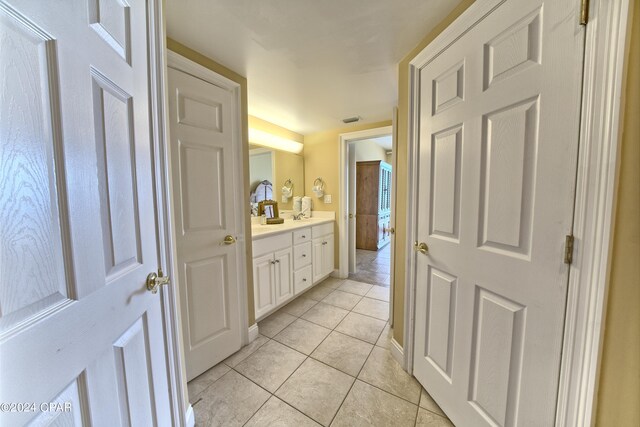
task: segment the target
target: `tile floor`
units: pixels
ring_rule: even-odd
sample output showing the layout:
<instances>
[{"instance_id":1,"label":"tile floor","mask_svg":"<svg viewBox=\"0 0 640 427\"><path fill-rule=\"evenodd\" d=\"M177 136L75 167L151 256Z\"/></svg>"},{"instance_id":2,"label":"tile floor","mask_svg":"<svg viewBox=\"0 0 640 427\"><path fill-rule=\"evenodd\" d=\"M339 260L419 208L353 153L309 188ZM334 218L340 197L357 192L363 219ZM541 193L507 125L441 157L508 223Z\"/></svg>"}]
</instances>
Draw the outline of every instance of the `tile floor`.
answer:
<instances>
[{"instance_id":1,"label":"tile floor","mask_svg":"<svg viewBox=\"0 0 640 427\"><path fill-rule=\"evenodd\" d=\"M390 249L391 245L387 244L386 246L377 251L373 251L356 249L356 262L357 272L349 275L349 279L353 280L385 287L389 287L390 281Z\"/></svg>"},{"instance_id":2,"label":"tile floor","mask_svg":"<svg viewBox=\"0 0 640 427\"><path fill-rule=\"evenodd\" d=\"M194 405L197 426L403 426L423 426L446 427L452 425L440 409L415 379L407 374L392 357L389 348L392 332L387 322L389 298L388 288L355 281L329 278L259 323L260 337L188 384L190 400Z\"/></svg>"}]
</instances>

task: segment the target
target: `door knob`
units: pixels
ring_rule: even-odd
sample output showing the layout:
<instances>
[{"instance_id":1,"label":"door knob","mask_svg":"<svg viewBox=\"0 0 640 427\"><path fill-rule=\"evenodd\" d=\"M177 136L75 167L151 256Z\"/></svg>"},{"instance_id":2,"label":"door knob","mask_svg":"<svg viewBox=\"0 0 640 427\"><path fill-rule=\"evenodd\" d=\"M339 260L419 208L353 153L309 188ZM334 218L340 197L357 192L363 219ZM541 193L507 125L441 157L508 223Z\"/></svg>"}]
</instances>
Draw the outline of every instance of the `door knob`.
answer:
<instances>
[{"instance_id":1,"label":"door knob","mask_svg":"<svg viewBox=\"0 0 640 427\"><path fill-rule=\"evenodd\" d=\"M390 233L391 234L395 234L395 230L394 227L390 227L388 228L383 228L383 231L386 232Z\"/></svg>"},{"instance_id":2,"label":"door knob","mask_svg":"<svg viewBox=\"0 0 640 427\"><path fill-rule=\"evenodd\" d=\"M348 214L349 219L351 219L355 216L354 215L350 213L351 214Z\"/></svg>"},{"instance_id":3,"label":"door knob","mask_svg":"<svg viewBox=\"0 0 640 427\"><path fill-rule=\"evenodd\" d=\"M419 243L416 241L415 240L414 247L414 248L416 251L426 255L428 255L429 251L429 249L427 244L423 242Z\"/></svg>"},{"instance_id":4,"label":"door knob","mask_svg":"<svg viewBox=\"0 0 640 427\"><path fill-rule=\"evenodd\" d=\"M233 244L237 241L236 240L233 236L229 235L226 235L223 241L224 244L229 245Z\"/></svg>"},{"instance_id":5,"label":"door knob","mask_svg":"<svg viewBox=\"0 0 640 427\"><path fill-rule=\"evenodd\" d=\"M146 281L146 285L147 289L153 293L157 293L160 286L169 284L170 280L169 276L164 276L163 271L159 267L157 275L154 271L148 275Z\"/></svg>"}]
</instances>

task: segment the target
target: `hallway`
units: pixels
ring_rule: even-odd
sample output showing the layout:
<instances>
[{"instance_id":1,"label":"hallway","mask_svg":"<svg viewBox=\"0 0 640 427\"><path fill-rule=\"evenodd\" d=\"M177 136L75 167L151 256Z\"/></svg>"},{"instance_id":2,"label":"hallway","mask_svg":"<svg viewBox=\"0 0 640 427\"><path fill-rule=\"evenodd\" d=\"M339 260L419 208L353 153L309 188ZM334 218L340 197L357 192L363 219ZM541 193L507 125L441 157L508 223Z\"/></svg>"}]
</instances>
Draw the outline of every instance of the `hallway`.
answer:
<instances>
[{"instance_id":1,"label":"hallway","mask_svg":"<svg viewBox=\"0 0 640 427\"><path fill-rule=\"evenodd\" d=\"M355 281L329 278L259 323L260 336L249 345L189 383L190 400L194 405L197 426L319 426L452 426L440 409L415 379L407 374L393 358L389 349L392 333L387 322L389 307L389 288Z\"/></svg>"},{"instance_id":2,"label":"hallway","mask_svg":"<svg viewBox=\"0 0 640 427\"><path fill-rule=\"evenodd\" d=\"M387 244L386 246L377 251L373 251L360 249L356 249L356 264L357 272L349 274L349 279L362 282L385 287L390 287L390 266L391 244Z\"/></svg>"}]
</instances>

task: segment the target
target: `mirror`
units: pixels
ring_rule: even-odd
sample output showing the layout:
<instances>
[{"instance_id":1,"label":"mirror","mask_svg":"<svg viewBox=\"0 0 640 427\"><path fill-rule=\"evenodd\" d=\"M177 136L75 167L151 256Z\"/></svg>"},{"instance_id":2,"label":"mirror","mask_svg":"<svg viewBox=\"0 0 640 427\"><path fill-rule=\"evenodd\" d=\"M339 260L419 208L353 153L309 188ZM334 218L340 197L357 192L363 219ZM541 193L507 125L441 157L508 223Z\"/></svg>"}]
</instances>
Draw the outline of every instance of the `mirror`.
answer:
<instances>
[{"instance_id":1,"label":"mirror","mask_svg":"<svg viewBox=\"0 0 640 427\"><path fill-rule=\"evenodd\" d=\"M249 145L249 158L251 202L253 216L258 216L258 202L265 200L277 200L280 210L293 210L293 196L304 196L304 159L301 155L279 150L261 148L260 146ZM284 186L292 187L290 192L286 192L292 196L285 201L282 190Z\"/></svg>"}]
</instances>

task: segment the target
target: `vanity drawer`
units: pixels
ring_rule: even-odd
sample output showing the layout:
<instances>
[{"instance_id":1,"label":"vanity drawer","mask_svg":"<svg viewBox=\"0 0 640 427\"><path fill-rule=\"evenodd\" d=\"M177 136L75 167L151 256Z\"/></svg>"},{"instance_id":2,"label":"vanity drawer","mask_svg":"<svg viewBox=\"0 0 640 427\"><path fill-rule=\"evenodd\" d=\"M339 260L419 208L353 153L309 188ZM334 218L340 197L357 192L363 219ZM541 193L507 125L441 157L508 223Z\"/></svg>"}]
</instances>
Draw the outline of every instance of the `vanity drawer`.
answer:
<instances>
[{"instance_id":1,"label":"vanity drawer","mask_svg":"<svg viewBox=\"0 0 640 427\"><path fill-rule=\"evenodd\" d=\"M298 271L294 272L294 294L296 295L312 286L312 266L310 265Z\"/></svg>"},{"instance_id":2,"label":"vanity drawer","mask_svg":"<svg viewBox=\"0 0 640 427\"><path fill-rule=\"evenodd\" d=\"M297 270L301 268L311 264L312 258L312 242L308 242L294 246L294 270Z\"/></svg>"},{"instance_id":3,"label":"vanity drawer","mask_svg":"<svg viewBox=\"0 0 640 427\"><path fill-rule=\"evenodd\" d=\"M314 238L324 236L330 234L332 234L334 230L334 226L333 222L329 222L324 224L318 225L312 227L312 237Z\"/></svg>"},{"instance_id":4,"label":"vanity drawer","mask_svg":"<svg viewBox=\"0 0 640 427\"><path fill-rule=\"evenodd\" d=\"M292 232L287 232L285 233L259 238L254 238L252 244L252 254L254 258L268 253L291 247L292 239Z\"/></svg>"},{"instance_id":5,"label":"vanity drawer","mask_svg":"<svg viewBox=\"0 0 640 427\"><path fill-rule=\"evenodd\" d=\"M307 242L311 240L311 229L307 227L302 229L293 231L293 244L296 245L302 243Z\"/></svg>"}]
</instances>

